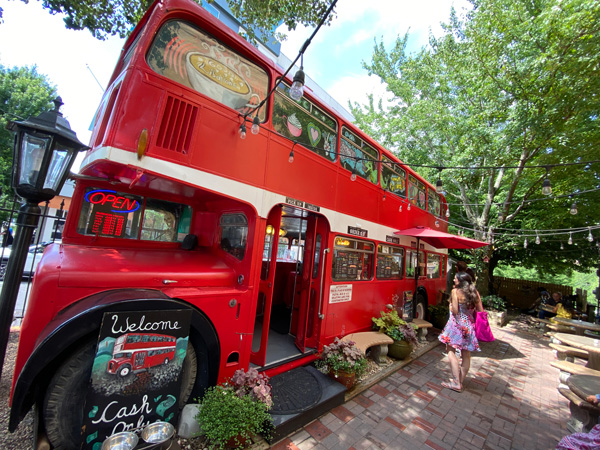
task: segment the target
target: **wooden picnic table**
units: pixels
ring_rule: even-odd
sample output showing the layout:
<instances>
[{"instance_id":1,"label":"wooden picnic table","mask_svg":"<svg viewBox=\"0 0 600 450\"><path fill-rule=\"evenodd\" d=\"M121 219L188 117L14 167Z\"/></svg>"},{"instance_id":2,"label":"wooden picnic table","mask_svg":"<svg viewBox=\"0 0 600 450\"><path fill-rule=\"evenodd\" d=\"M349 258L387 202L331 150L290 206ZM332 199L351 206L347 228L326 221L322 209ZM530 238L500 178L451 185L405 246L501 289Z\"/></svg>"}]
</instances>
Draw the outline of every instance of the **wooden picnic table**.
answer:
<instances>
[{"instance_id":1,"label":"wooden picnic table","mask_svg":"<svg viewBox=\"0 0 600 450\"><path fill-rule=\"evenodd\" d=\"M589 357L587 367L596 370L600 370L600 339L596 339L589 337L563 333L555 333L554 338L563 344L588 351Z\"/></svg>"},{"instance_id":2,"label":"wooden picnic table","mask_svg":"<svg viewBox=\"0 0 600 450\"><path fill-rule=\"evenodd\" d=\"M585 330L589 330L593 331L600 332L600 325L595 324L590 322L580 320L563 318L559 317L553 317L552 320L559 324L573 327L577 335L583 336Z\"/></svg>"}]
</instances>

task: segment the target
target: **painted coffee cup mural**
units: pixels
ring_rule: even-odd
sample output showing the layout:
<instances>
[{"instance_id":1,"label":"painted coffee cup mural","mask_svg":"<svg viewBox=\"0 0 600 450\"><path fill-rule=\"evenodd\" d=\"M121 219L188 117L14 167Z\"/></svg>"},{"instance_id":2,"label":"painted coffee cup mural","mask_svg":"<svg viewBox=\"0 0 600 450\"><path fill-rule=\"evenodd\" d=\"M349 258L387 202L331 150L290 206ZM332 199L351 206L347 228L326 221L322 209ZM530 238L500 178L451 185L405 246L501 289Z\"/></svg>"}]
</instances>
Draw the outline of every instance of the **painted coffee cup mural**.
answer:
<instances>
[{"instance_id":1,"label":"painted coffee cup mural","mask_svg":"<svg viewBox=\"0 0 600 450\"><path fill-rule=\"evenodd\" d=\"M148 64L156 72L195 90L242 113L252 113L268 91L268 76L262 69L229 49L199 30L184 22L173 20L163 25L152 44L147 57ZM261 108L259 116L264 121L266 108Z\"/></svg>"},{"instance_id":2,"label":"painted coffee cup mural","mask_svg":"<svg viewBox=\"0 0 600 450\"><path fill-rule=\"evenodd\" d=\"M191 312L186 310L125 312L105 313L101 328L84 411L84 425L82 431L82 449L99 450L105 438L113 434L125 431L138 431L145 426L156 421L175 423L177 414L181 380L181 371L187 348L191 316Z\"/></svg>"}]
</instances>

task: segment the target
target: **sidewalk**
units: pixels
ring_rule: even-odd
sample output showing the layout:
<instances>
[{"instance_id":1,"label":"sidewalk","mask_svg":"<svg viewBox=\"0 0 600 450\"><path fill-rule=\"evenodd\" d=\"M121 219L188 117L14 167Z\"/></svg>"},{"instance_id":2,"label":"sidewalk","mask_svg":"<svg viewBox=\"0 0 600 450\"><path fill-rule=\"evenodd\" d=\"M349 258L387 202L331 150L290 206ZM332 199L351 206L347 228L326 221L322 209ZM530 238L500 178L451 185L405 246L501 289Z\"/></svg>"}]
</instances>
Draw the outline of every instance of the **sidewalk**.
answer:
<instances>
[{"instance_id":1,"label":"sidewalk","mask_svg":"<svg viewBox=\"0 0 600 450\"><path fill-rule=\"evenodd\" d=\"M558 370L549 365L556 358L548 346L549 340L524 322L515 319L503 328L494 328L495 342L482 344L482 352L473 354L471 368L463 392L459 393L441 387L440 383L451 378L446 356L441 355L445 348L441 344L341 406L320 417L289 437L271 447L276 450L429 449L459 449L463 450L496 449L543 450L554 449L561 438L569 433L565 426L570 414L567 400L558 393Z\"/></svg>"}]
</instances>

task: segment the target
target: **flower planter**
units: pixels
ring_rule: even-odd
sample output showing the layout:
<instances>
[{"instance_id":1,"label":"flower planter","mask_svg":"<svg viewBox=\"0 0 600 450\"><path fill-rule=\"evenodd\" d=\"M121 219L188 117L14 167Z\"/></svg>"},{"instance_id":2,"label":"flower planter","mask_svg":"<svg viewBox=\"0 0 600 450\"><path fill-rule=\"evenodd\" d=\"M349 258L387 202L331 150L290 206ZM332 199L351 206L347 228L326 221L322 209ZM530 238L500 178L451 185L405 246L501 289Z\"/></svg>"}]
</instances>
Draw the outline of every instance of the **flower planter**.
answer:
<instances>
[{"instance_id":1,"label":"flower planter","mask_svg":"<svg viewBox=\"0 0 600 450\"><path fill-rule=\"evenodd\" d=\"M488 315L488 320L490 324L495 326L500 327L504 326L507 318L506 311L487 311Z\"/></svg>"},{"instance_id":2,"label":"flower planter","mask_svg":"<svg viewBox=\"0 0 600 450\"><path fill-rule=\"evenodd\" d=\"M431 318L431 322L434 328L441 330L443 330L447 322L449 317L448 314L442 315L436 314L438 315L432 315Z\"/></svg>"},{"instance_id":3,"label":"flower planter","mask_svg":"<svg viewBox=\"0 0 600 450\"><path fill-rule=\"evenodd\" d=\"M394 343L388 346L388 356L398 359L402 360L407 358L411 353L414 347L410 343L404 340L394 341Z\"/></svg>"},{"instance_id":4,"label":"flower planter","mask_svg":"<svg viewBox=\"0 0 600 450\"><path fill-rule=\"evenodd\" d=\"M335 372L331 369L328 373L329 377L343 384L346 388L350 389L354 386L355 382L355 373L353 372L339 371Z\"/></svg>"}]
</instances>

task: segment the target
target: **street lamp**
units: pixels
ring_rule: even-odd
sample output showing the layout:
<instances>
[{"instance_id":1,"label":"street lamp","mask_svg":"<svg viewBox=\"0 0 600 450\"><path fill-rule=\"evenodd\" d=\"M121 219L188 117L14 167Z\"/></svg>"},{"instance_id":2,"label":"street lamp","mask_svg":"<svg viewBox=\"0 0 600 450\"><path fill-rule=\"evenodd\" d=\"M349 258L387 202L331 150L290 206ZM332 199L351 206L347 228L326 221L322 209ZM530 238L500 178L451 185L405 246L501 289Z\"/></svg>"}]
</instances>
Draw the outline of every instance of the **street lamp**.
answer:
<instances>
[{"instance_id":1,"label":"street lamp","mask_svg":"<svg viewBox=\"0 0 600 450\"><path fill-rule=\"evenodd\" d=\"M20 209L17 221L17 229L0 296L0 363L2 368L15 307L28 249L34 231L37 227L41 213L39 202L50 200L60 192L78 152L89 148L77 139L68 122L59 111L62 101L58 96L54 101L55 109L23 121L8 122L7 128L15 133L15 142L13 152L14 168L12 186L16 193L25 200Z\"/></svg>"}]
</instances>

